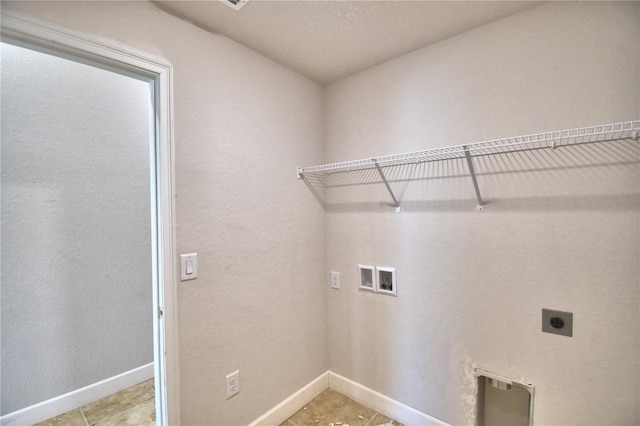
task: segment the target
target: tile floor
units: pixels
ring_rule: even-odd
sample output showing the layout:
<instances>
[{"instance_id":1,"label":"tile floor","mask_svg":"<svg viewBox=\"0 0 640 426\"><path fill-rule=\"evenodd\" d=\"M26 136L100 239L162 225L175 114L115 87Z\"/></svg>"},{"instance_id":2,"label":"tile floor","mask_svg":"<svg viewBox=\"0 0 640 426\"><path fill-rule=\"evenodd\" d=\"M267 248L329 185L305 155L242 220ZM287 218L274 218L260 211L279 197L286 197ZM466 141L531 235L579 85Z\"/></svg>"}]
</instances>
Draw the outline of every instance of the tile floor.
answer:
<instances>
[{"instance_id":1,"label":"tile floor","mask_svg":"<svg viewBox=\"0 0 640 426\"><path fill-rule=\"evenodd\" d=\"M37 426L114 426L118 425L147 426L155 426L155 396L154 381L151 379L99 400L36 425Z\"/></svg>"},{"instance_id":2,"label":"tile floor","mask_svg":"<svg viewBox=\"0 0 640 426\"><path fill-rule=\"evenodd\" d=\"M402 426L401 424L331 389L327 389L282 424L279 426L300 426L304 425L331 426Z\"/></svg>"},{"instance_id":3,"label":"tile floor","mask_svg":"<svg viewBox=\"0 0 640 426\"><path fill-rule=\"evenodd\" d=\"M137 385L41 423L36 426L137 426L155 426L155 404L153 378ZM331 389L327 389L287 420L280 426L300 426L304 425L321 426L402 426L401 424Z\"/></svg>"}]
</instances>

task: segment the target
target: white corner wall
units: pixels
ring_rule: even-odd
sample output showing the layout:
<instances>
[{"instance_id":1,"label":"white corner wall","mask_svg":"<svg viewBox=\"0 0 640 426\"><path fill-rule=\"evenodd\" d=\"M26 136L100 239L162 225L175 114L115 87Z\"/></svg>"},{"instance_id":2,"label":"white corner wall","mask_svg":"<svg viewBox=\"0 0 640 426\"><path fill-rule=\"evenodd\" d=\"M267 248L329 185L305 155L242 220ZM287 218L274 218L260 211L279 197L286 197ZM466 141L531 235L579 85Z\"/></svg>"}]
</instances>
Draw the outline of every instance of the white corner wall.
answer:
<instances>
[{"instance_id":1,"label":"white corner wall","mask_svg":"<svg viewBox=\"0 0 640 426\"><path fill-rule=\"evenodd\" d=\"M147 83L83 64L2 43L1 89L2 105L2 285L2 330L1 375L2 415L57 397L153 362L153 332L149 149L149 87Z\"/></svg>"},{"instance_id":2,"label":"white corner wall","mask_svg":"<svg viewBox=\"0 0 640 426\"><path fill-rule=\"evenodd\" d=\"M178 253L197 252L199 257L199 279L178 284L181 403L182 425L232 425L247 424L328 369L324 293L324 213L306 187L295 179L295 166L322 162L322 88L318 84L222 36L213 35L158 10L151 2L3 2L2 9L25 14L69 29L99 36L167 59L174 67L175 167ZM231 399L225 400L225 375L239 368L242 392Z\"/></svg>"},{"instance_id":3,"label":"white corner wall","mask_svg":"<svg viewBox=\"0 0 640 426\"><path fill-rule=\"evenodd\" d=\"M640 183L639 146L626 145L478 159L479 185L487 202L485 213L476 213L473 188L464 161L423 167L423 181L393 183L403 202L403 213L395 214L383 185L328 191L327 236L327 269L342 272L342 291L327 290L330 370L452 424L473 424L475 396L474 367L530 382L535 386L534 424L639 424L639 404ZM325 163L574 127L640 118L640 3L548 3L451 38L329 85L325 94ZM398 297L394 298L357 290L357 263L397 267ZM574 336L569 338L540 332L542 307L574 312Z\"/></svg>"}]
</instances>

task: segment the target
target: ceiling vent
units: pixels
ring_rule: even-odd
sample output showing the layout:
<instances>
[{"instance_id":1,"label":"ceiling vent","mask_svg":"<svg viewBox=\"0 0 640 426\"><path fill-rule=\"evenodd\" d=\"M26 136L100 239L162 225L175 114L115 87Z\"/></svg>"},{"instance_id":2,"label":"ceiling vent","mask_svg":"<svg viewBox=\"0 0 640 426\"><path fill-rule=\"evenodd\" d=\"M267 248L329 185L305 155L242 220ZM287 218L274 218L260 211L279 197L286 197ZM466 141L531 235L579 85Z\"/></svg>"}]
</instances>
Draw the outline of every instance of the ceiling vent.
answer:
<instances>
[{"instance_id":1,"label":"ceiling vent","mask_svg":"<svg viewBox=\"0 0 640 426\"><path fill-rule=\"evenodd\" d=\"M219 0L231 7L237 11L241 9L249 0Z\"/></svg>"}]
</instances>

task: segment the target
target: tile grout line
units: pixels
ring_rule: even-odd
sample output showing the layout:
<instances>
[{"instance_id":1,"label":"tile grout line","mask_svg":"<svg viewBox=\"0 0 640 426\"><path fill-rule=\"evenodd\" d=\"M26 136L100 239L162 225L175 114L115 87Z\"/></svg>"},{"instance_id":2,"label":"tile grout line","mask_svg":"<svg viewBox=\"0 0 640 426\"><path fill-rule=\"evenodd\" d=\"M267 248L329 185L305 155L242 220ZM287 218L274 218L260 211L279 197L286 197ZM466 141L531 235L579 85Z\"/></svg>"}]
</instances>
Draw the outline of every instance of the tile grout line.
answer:
<instances>
[{"instance_id":1,"label":"tile grout line","mask_svg":"<svg viewBox=\"0 0 640 426\"><path fill-rule=\"evenodd\" d=\"M373 421L377 415L379 413L375 412L373 416L366 422L368 423L365 423L365 426L367 426L371 425Z\"/></svg>"},{"instance_id":2,"label":"tile grout line","mask_svg":"<svg viewBox=\"0 0 640 426\"><path fill-rule=\"evenodd\" d=\"M84 421L86 426L90 426L86 417L84 413L83 407L80 407L80 412L82 417Z\"/></svg>"},{"instance_id":3,"label":"tile grout line","mask_svg":"<svg viewBox=\"0 0 640 426\"><path fill-rule=\"evenodd\" d=\"M366 426L376 426L374 422L375 418L380 415L386 417L388 417L378 412L375 412L375 413L372 417L365 425ZM382 424L380 425L385 425L383 424Z\"/></svg>"}]
</instances>

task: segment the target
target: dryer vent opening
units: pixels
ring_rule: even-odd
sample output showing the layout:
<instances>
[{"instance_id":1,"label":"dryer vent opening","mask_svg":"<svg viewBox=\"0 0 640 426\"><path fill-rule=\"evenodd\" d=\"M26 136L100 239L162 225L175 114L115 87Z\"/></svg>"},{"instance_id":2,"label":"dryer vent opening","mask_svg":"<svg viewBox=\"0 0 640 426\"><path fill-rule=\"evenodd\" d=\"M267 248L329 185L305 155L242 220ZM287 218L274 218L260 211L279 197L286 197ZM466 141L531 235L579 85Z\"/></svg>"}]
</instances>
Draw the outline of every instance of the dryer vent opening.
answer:
<instances>
[{"instance_id":1,"label":"dryer vent opening","mask_svg":"<svg viewBox=\"0 0 640 426\"><path fill-rule=\"evenodd\" d=\"M231 7L235 10L237 11L241 9L250 0L219 0Z\"/></svg>"},{"instance_id":2,"label":"dryer vent opening","mask_svg":"<svg viewBox=\"0 0 640 426\"><path fill-rule=\"evenodd\" d=\"M509 378L476 368L477 386L476 426L531 426L533 415L533 386L529 384L519 383Z\"/></svg>"}]
</instances>

